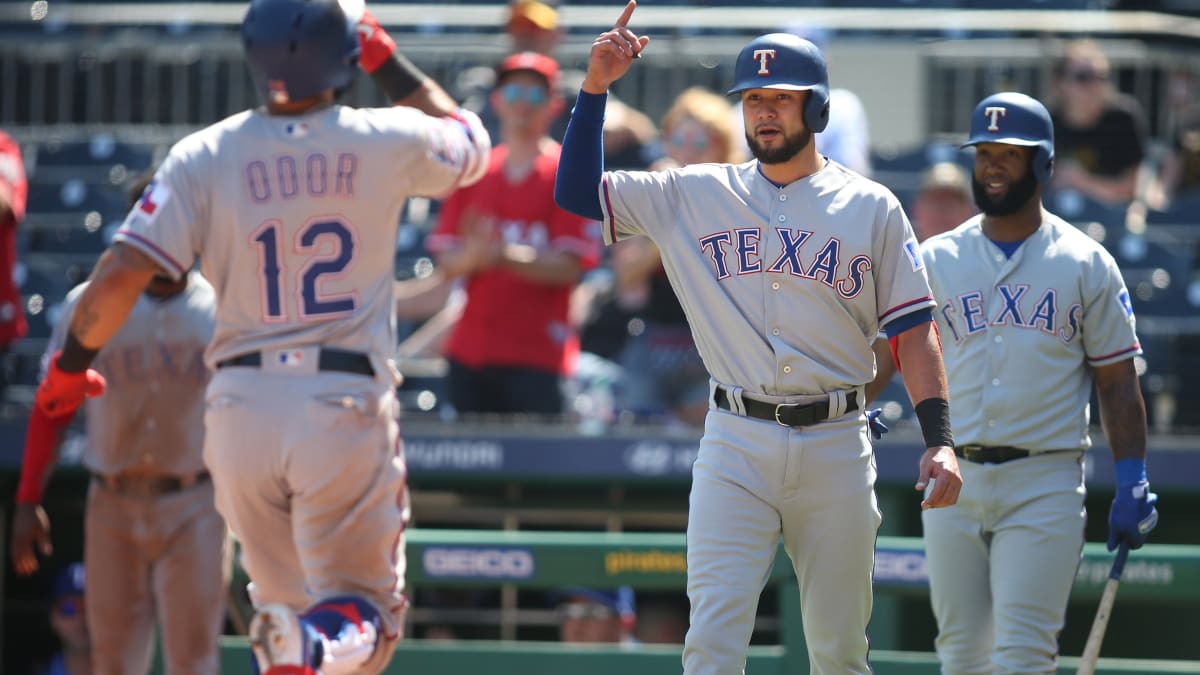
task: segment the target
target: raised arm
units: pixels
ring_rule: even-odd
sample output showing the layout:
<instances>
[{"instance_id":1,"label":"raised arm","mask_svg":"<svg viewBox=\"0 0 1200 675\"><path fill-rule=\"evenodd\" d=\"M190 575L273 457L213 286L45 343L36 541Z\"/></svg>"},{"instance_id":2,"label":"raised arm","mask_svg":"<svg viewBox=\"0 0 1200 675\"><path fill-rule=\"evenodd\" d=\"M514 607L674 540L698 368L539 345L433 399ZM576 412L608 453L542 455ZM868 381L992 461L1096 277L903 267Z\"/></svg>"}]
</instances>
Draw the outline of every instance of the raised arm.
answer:
<instances>
[{"instance_id":1,"label":"raised arm","mask_svg":"<svg viewBox=\"0 0 1200 675\"><path fill-rule=\"evenodd\" d=\"M598 189L603 173L603 145L602 138L604 115L608 88L625 74L635 58L638 58L649 42L649 37L635 35L627 26L636 6L636 0L630 0L612 29L601 34L594 40L589 57L587 73L565 134L555 187L555 201L561 208L581 216L595 220L603 219Z\"/></svg>"}]
</instances>

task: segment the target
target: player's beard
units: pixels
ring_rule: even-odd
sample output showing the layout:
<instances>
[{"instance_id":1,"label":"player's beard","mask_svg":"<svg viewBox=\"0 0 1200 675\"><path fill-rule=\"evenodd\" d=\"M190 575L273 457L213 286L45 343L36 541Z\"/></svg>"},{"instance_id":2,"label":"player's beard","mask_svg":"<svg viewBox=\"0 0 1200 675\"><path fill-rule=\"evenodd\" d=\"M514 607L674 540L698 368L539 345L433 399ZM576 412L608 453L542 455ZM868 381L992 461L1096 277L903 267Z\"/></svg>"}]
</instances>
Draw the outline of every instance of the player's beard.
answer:
<instances>
[{"instance_id":1,"label":"player's beard","mask_svg":"<svg viewBox=\"0 0 1200 675\"><path fill-rule=\"evenodd\" d=\"M1035 194L1038 184L1031 170L1020 179L1011 185L1006 193L998 199L993 199L987 195L983 184L973 176L972 181L973 194L975 203L982 213L988 216L999 217L1011 215L1021 210Z\"/></svg>"},{"instance_id":2,"label":"player's beard","mask_svg":"<svg viewBox=\"0 0 1200 675\"><path fill-rule=\"evenodd\" d=\"M765 148L755 140L752 134L748 132L745 134L747 143L753 155L760 163L769 165L786 163L807 147L812 140L812 132L808 128L794 134L784 136L784 144L777 148Z\"/></svg>"}]
</instances>

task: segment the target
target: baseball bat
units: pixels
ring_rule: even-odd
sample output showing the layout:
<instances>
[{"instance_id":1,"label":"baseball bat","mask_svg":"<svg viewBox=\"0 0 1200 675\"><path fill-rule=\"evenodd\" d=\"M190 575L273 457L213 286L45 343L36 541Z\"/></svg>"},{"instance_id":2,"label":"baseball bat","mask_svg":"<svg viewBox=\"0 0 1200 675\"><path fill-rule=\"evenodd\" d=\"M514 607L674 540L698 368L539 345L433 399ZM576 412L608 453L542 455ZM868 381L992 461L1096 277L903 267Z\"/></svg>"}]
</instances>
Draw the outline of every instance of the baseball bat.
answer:
<instances>
[{"instance_id":1,"label":"baseball bat","mask_svg":"<svg viewBox=\"0 0 1200 675\"><path fill-rule=\"evenodd\" d=\"M1077 671L1077 675L1094 675L1101 647L1108 623L1122 572L1129 553L1128 543L1123 542L1120 546L1116 555L1093 622Z\"/></svg>"}]
</instances>

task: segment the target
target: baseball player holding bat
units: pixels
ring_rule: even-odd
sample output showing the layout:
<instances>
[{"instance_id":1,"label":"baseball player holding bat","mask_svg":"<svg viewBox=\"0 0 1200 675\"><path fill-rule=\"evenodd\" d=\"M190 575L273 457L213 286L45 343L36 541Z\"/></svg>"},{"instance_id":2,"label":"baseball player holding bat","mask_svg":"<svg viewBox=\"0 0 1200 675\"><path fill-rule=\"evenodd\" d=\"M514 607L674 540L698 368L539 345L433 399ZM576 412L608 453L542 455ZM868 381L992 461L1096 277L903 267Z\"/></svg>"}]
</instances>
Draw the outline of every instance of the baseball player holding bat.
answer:
<instances>
[{"instance_id":1,"label":"baseball player holding bat","mask_svg":"<svg viewBox=\"0 0 1200 675\"><path fill-rule=\"evenodd\" d=\"M602 171L602 126L607 88L624 74L650 41L627 28L636 3L629 2L614 27L593 41L586 77L565 138L555 195L562 207L602 222L605 243L646 235L657 245L670 281L684 309L711 382L711 404L693 473L687 532L688 594L692 609L682 657L686 675L726 675L743 672L757 606L781 537L797 576L812 674L869 673L866 628L871 611L874 544L881 518L874 491L876 473L862 397L875 372L871 343L881 326L892 338L929 447L920 460L917 487L929 490L922 505L933 510L954 504L961 484L950 431L946 386L932 314L933 303L914 235L897 199L885 188L817 154L811 138L827 121L829 82L823 57L811 43L791 34L768 34L754 39L738 54L732 91L741 97L746 134L755 159L742 164L703 164L657 172Z\"/></svg>"},{"instance_id":2,"label":"baseball player holding bat","mask_svg":"<svg viewBox=\"0 0 1200 675\"><path fill-rule=\"evenodd\" d=\"M936 648L944 673L1053 673L1056 666L1057 642L1083 546L1085 486L1082 465L1084 450L1090 446L1088 408L1094 384L1101 418L1116 464L1117 485L1109 520L1108 548L1140 548L1158 518L1146 475L1146 417L1133 357L1140 352L1130 297L1114 259L1094 240L1043 208L1041 194L1053 170L1054 138L1051 118L1041 103L1021 93L999 93L981 100L973 112L967 145L975 148L973 191L982 214L923 243L922 251L934 295L948 378L964 486L956 508L923 512L932 606L938 625Z\"/></svg>"},{"instance_id":3,"label":"baseball player holding bat","mask_svg":"<svg viewBox=\"0 0 1200 675\"><path fill-rule=\"evenodd\" d=\"M460 109L443 89L396 52L396 45L369 13L350 14L335 0L252 0L240 28L247 59L267 105L238 114L191 135L176 144L96 267L85 291L79 297L63 344L38 390L30 433L54 432L85 399L102 391L104 379L88 366L125 320L131 308L153 275L182 278L197 256L216 293L216 329L204 359L215 372L207 391L204 460L213 477L216 506L240 540L256 613L250 627L255 666L263 675L382 672L391 657L403 624L404 532L408 510L395 395L398 376L389 358L396 344L393 323L393 254L401 209L409 195L439 196L478 179L487 164L490 142L477 117ZM400 108L356 110L337 104L337 95L352 83L360 64Z\"/></svg>"}]
</instances>

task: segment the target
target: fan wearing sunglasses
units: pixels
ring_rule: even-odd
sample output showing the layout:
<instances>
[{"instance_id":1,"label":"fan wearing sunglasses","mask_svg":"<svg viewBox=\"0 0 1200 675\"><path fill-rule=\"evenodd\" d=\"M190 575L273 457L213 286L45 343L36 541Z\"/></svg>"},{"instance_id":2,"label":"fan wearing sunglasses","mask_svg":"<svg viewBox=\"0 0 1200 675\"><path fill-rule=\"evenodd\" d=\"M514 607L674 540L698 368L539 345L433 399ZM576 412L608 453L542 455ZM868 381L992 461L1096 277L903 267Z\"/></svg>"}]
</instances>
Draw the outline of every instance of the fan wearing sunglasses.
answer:
<instances>
[{"instance_id":1,"label":"fan wearing sunglasses","mask_svg":"<svg viewBox=\"0 0 1200 675\"><path fill-rule=\"evenodd\" d=\"M1092 199L1113 204L1128 203L1136 197L1139 168L1146 156L1147 126L1145 113L1136 100L1118 92L1113 84L1109 60L1098 44L1090 40L1077 40L1067 44L1054 69L1057 105L1051 110L1056 131L1056 164L1054 171L1053 188L1076 190Z\"/></svg>"},{"instance_id":2,"label":"fan wearing sunglasses","mask_svg":"<svg viewBox=\"0 0 1200 675\"><path fill-rule=\"evenodd\" d=\"M490 101L499 121L499 144L494 148L486 174L477 184L453 193L443 205L438 222L427 243L441 271L463 281L467 300L443 350L449 363L449 404L459 413L538 414L556 416L564 412L563 382L571 374L579 353L579 339L568 319L569 297L584 271L596 265L600 251L598 234L588 220L557 207L552 196L561 147L549 136L550 126L564 105L559 86L559 64L549 56L524 51L505 58L498 66Z\"/></svg>"}]
</instances>

